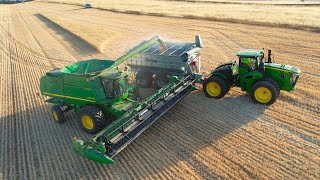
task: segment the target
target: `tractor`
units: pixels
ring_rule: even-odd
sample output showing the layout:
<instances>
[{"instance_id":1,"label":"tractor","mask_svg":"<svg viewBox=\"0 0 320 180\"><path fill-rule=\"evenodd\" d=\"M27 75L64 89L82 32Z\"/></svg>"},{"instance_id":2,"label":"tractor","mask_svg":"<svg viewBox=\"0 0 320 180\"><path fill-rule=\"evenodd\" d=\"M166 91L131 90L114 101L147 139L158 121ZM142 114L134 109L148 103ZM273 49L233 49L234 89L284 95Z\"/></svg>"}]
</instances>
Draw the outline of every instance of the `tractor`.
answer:
<instances>
[{"instance_id":1,"label":"tractor","mask_svg":"<svg viewBox=\"0 0 320 180\"><path fill-rule=\"evenodd\" d=\"M273 62L272 50L268 50L268 56L265 58L264 50L254 49L246 49L236 53L239 59L239 63L233 62L223 64L219 66L213 71L209 75L204 81L203 90L207 97L219 99L223 98L228 92L232 86L240 87L242 91L246 91L250 95L253 102L263 104L270 105L274 103L278 97L281 90L292 92L294 90L300 73L300 69L296 67L274 63ZM263 60L267 59L267 61Z\"/></svg>"}]
</instances>

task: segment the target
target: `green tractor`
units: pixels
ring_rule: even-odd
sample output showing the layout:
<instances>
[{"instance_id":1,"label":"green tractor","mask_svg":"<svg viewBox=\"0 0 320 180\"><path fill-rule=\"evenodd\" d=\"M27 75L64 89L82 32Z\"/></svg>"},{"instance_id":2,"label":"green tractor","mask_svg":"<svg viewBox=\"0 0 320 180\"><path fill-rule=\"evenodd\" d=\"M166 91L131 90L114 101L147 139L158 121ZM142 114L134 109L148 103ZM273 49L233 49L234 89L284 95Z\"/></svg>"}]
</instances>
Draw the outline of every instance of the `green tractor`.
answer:
<instances>
[{"instance_id":1,"label":"green tractor","mask_svg":"<svg viewBox=\"0 0 320 180\"><path fill-rule=\"evenodd\" d=\"M218 67L205 79L203 87L204 93L209 97L219 99L225 96L232 86L240 87L242 91L246 91L251 97L253 101L257 103L269 105L275 102L278 97L281 90L292 92L294 90L300 73L300 69L296 67L280 64L272 63L272 54L271 50L268 50L267 62L264 62L265 56L264 50L248 49L236 53L239 58L239 63L234 62L223 64Z\"/></svg>"}]
</instances>

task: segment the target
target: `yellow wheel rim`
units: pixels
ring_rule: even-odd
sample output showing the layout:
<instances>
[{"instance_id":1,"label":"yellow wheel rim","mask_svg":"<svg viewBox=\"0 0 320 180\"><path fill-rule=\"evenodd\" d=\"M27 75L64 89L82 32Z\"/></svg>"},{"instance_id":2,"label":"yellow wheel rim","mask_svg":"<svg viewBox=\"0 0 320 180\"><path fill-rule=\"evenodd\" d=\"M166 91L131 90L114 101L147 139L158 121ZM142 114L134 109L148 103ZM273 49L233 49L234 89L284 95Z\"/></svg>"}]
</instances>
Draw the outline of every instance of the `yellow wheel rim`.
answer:
<instances>
[{"instance_id":1,"label":"yellow wheel rim","mask_svg":"<svg viewBox=\"0 0 320 180\"><path fill-rule=\"evenodd\" d=\"M270 90L268 88L264 87L260 87L256 89L254 93L255 98L258 102L263 103L268 103L272 98L272 94Z\"/></svg>"},{"instance_id":2,"label":"yellow wheel rim","mask_svg":"<svg viewBox=\"0 0 320 180\"><path fill-rule=\"evenodd\" d=\"M82 122L83 126L87 129L93 129L94 125L92 118L91 119L88 115L84 115L82 118Z\"/></svg>"},{"instance_id":3,"label":"yellow wheel rim","mask_svg":"<svg viewBox=\"0 0 320 180\"><path fill-rule=\"evenodd\" d=\"M218 96L221 92L221 88L219 84L215 82L209 82L206 87L206 90L209 95L214 97Z\"/></svg>"},{"instance_id":4,"label":"yellow wheel rim","mask_svg":"<svg viewBox=\"0 0 320 180\"><path fill-rule=\"evenodd\" d=\"M56 112L57 111L53 111L52 113L55 120L58 121L59 119L58 120L58 116Z\"/></svg>"}]
</instances>

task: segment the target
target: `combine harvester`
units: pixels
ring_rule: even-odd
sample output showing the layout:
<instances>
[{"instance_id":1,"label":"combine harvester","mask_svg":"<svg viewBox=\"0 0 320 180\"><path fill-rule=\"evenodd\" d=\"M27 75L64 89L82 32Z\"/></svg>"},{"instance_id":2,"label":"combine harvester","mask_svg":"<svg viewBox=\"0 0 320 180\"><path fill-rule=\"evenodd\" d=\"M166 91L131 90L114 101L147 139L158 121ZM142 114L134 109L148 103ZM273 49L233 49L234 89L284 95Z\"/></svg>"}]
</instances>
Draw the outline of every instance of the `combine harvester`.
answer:
<instances>
[{"instance_id":1,"label":"combine harvester","mask_svg":"<svg viewBox=\"0 0 320 180\"><path fill-rule=\"evenodd\" d=\"M163 42L157 36L140 44L115 61L107 60L88 60L75 63L49 72L40 79L40 86L41 94L50 97L46 102L54 104L52 111L53 118L58 123L65 122L64 113L73 109L79 112L79 120L82 127L87 133L98 133L88 142L75 138L73 142L74 153L100 163L109 164L114 162L112 158L116 155L184 97L195 89L195 83L204 83L203 89L208 97L220 98L224 96L231 86L240 86L249 93L256 94L255 89L260 89L262 94L257 94L262 97L256 101L262 104L271 104L278 95L281 89L291 91L293 90L300 72L299 69L289 66L273 64L269 58L266 66L263 61L263 50L252 50L242 51L238 54L240 62L240 67L235 63L228 63L220 66L205 79L199 74L201 67L200 53L202 46L200 37L196 36L196 43L181 43ZM142 101L137 101L139 89L137 85L143 88L154 86L158 88L156 92ZM250 70L242 67L244 58L255 61ZM129 82L130 69L137 72L136 80L138 85ZM118 65L128 62L129 69L119 70ZM272 92L266 94L262 90ZM270 96L271 100L267 101Z\"/></svg>"}]
</instances>

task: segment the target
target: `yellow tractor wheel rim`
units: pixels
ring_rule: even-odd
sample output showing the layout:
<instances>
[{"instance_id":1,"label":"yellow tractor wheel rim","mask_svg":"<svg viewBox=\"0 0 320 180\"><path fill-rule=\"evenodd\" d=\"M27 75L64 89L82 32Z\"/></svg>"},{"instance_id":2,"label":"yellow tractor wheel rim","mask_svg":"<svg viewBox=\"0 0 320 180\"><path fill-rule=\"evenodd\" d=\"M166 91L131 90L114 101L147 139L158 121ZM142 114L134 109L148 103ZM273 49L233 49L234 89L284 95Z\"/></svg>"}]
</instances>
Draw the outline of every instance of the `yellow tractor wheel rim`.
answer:
<instances>
[{"instance_id":1,"label":"yellow tractor wheel rim","mask_svg":"<svg viewBox=\"0 0 320 180\"><path fill-rule=\"evenodd\" d=\"M266 103L270 101L272 98L272 94L270 90L268 88L264 87L260 87L256 89L254 93L255 98L258 102L262 103Z\"/></svg>"},{"instance_id":2,"label":"yellow tractor wheel rim","mask_svg":"<svg viewBox=\"0 0 320 180\"><path fill-rule=\"evenodd\" d=\"M214 97L218 96L221 92L221 88L219 84L215 82L209 82L206 87L206 90L209 95Z\"/></svg>"},{"instance_id":3,"label":"yellow tractor wheel rim","mask_svg":"<svg viewBox=\"0 0 320 180\"><path fill-rule=\"evenodd\" d=\"M55 120L58 121L59 119L58 120L58 116L56 112L57 111L53 111L52 113Z\"/></svg>"},{"instance_id":4,"label":"yellow tractor wheel rim","mask_svg":"<svg viewBox=\"0 0 320 180\"><path fill-rule=\"evenodd\" d=\"M88 115L84 115L82 118L82 122L83 126L87 129L93 129L94 125L92 118L91 119Z\"/></svg>"}]
</instances>

